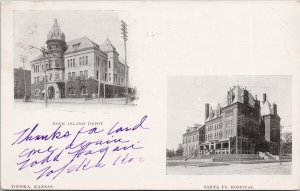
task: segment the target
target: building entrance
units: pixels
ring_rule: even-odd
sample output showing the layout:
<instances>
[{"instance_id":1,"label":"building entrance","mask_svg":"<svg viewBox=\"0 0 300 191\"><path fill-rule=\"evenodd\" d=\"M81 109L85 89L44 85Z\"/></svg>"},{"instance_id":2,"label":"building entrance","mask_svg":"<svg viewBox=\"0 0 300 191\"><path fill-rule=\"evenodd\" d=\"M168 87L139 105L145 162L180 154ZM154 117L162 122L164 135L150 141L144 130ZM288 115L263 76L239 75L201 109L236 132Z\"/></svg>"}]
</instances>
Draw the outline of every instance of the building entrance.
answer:
<instances>
[{"instance_id":1,"label":"building entrance","mask_svg":"<svg viewBox=\"0 0 300 191\"><path fill-rule=\"evenodd\" d=\"M48 95L49 99L54 99L55 97L55 90L53 86L50 86L48 89Z\"/></svg>"}]
</instances>

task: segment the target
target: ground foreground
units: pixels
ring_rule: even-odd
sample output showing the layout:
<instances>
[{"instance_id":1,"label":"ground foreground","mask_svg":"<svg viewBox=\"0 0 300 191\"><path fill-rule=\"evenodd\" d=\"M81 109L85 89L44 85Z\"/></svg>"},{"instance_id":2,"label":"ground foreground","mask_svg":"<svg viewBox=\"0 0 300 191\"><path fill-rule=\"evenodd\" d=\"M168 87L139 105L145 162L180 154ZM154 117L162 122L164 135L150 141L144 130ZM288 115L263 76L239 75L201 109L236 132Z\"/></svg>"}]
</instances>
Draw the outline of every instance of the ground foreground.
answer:
<instances>
[{"instance_id":1,"label":"ground foreground","mask_svg":"<svg viewBox=\"0 0 300 191\"><path fill-rule=\"evenodd\" d=\"M214 163L217 165L211 165L211 163L205 163L209 165L185 165L167 166L167 174L170 175L227 175L225 174L232 175L287 175L291 174L292 170L292 162L283 162L282 164L278 163L255 163L250 164L230 163Z\"/></svg>"}]
</instances>

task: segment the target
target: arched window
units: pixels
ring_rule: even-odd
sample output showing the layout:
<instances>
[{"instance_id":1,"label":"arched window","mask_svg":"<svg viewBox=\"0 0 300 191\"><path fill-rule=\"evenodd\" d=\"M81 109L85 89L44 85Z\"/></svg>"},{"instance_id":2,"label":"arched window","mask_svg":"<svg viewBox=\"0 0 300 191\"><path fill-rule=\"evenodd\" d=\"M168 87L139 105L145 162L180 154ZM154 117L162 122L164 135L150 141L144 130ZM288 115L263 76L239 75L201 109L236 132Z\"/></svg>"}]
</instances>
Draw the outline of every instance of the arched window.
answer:
<instances>
[{"instance_id":1,"label":"arched window","mask_svg":"<svg viewBox=\"0 0 300 191\"><path fill-rule=\"evenodd\" d=\"M69 95L74 95L75 94L75 90L72 86L70 89L69 87Z\"/></svg>"},{"instance_id":2,"label":"arched window","mask_svg":"<svg viewBox=\"0 0 300 191\"><path fill-rule=\"evenodd\" d=\"M39 96L40 92L39 88L38 90L37 88L35 91L35 96Z\"/></svg>"},{"instance_id":3,"label":"arched window","mask_svg":"<svg viewBox=\"0 0 300 191\"><path fill-rule=\"evenodd\" d=\"M81 94L83 95L87 95L87 89L84 85L81 89Z\"/></svg>"}]
</instances>

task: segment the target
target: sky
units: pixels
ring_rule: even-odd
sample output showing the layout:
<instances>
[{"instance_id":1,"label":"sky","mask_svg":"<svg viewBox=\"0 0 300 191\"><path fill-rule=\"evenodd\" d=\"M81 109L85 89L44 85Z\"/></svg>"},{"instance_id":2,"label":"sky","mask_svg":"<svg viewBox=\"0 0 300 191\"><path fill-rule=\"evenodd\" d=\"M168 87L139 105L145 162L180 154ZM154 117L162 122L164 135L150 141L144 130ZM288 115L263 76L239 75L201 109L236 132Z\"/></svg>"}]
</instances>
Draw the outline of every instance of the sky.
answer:
<instances>
[{"instance_id":1,"label":"sky","mask_svg":"<svg viewBox=\"0 0 300 191\"><path fill-rule=\"evenodd\" d=\"M275 76L269 75L271 76L174 76L168 78L168 88L167 92L168 96L167 111L168 115L167 148L172 148L176 149L181 141L182 135L186 130L187 126L191 126L195 123L204 124L204 113L205 103L209 103L214 109L218 102L222 102L226 95L227 91L231 87L238 84L240 86L246 87L255 98L255 94L259 100L262 100L263 93L267 93L267 98L271 104L275 102L277 105L278 113L281 118L281 123L286 131L291 131L292 117L292 77L287 75L285 76Z\"/></svg>"},{"instance_id":2,"label":"sky","mask_svg":"<svg viewBox=\"0 0 300 191\"><path fill-rule=\"evenodd\" d=\"M14 11L14 32L15 54L14 58L15 60L14 65L15 69L23 66L20 60L20 55L23 55L27 57L27 63L25 63L25 68L30 70L30 66L29 62L40 54L39 50L34 50L29 51L16 45L20 42L26 46L31 45L37 47L46 47L47 34L50 30L54 22L54 19L57 19L58 24L63 32L65 33L66 41L68 41L85 36L89 38L96 43L100 45L108 38L109 38L111 42L116 48L122 58L125 59L123 39L121 37L121 17L122 13L117 11L84 11ZM128 26L129 37L128 46L128 63L130 63L130 26ZM129 73L130 80L132 75Z\"/></svg>"}]
</instances>

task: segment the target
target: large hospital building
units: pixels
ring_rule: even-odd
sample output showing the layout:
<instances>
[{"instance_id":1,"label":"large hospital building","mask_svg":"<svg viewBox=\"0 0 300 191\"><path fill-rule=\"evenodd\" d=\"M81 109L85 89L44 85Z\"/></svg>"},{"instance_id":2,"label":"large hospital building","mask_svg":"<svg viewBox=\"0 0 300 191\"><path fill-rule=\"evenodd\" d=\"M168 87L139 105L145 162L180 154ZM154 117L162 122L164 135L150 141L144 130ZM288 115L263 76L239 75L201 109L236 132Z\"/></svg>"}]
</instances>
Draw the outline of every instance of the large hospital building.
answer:
<instances>
[{"instance_id":1,"label":"large hospital building","mask_svg":"<svg viewBox=\"0 0 300 191\"><path fill-rule=\"evenodd\" d=\"M186 131L183 135L183 140L184 156L216 154L253 154L263 150L275 154L279 154L280 132L280 118L277 112L277 106L275 103L271 104L268 100L267 95L263 93L263 101L257 100L257 96L254 97L247 89L238 85L228 89L224 102L220 103L213 109L207 102L205 105L204 125L196 124L193 126L187 127Z\"/></svg>"}]
</instances>

